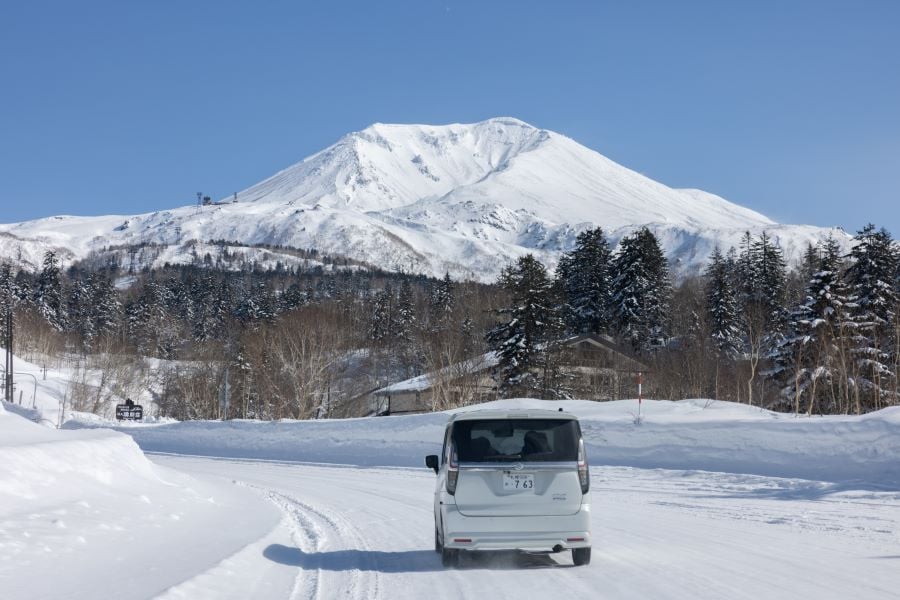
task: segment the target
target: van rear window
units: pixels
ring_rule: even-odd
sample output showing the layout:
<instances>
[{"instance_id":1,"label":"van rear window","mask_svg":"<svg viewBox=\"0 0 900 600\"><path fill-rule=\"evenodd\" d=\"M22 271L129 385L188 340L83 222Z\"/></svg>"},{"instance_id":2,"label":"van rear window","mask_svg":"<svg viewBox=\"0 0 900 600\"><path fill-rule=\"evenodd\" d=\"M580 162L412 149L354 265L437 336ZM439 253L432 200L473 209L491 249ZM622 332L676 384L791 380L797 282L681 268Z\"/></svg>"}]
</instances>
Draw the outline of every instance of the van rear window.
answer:
<instances>
[{"instance_id":1,"label":"van rear window","mask_svg":"<svg viewBox=\"0 0 900 600\"><path fill-rule=\"evenodd\" d=\"M486 419L460 421L454 424L452 435L460 462L548 461L577 461L578 426L576 421L568 419Z\"/></svg>"}]
</instances>

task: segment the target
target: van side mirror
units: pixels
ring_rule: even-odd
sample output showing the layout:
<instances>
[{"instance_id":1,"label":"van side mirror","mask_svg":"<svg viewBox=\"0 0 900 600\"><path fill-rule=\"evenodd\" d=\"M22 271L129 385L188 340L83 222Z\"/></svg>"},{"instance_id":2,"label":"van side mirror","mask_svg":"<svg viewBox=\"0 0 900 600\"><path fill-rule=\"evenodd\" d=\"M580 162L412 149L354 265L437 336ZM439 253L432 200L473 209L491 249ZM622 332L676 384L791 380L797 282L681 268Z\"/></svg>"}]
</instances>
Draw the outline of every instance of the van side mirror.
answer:
<instances>
[{"instance_id":1,"label":"van side mirror","mask_svg":"<svg viewBox=\"0 0 900 600\"><path fill-rule=\"evenodd\" d=\"M439 470L438 457L437 455L429 455L425 457L425 463L427 467L433 469L436 474L437 474Z\"/></svg>"}]
</instances>

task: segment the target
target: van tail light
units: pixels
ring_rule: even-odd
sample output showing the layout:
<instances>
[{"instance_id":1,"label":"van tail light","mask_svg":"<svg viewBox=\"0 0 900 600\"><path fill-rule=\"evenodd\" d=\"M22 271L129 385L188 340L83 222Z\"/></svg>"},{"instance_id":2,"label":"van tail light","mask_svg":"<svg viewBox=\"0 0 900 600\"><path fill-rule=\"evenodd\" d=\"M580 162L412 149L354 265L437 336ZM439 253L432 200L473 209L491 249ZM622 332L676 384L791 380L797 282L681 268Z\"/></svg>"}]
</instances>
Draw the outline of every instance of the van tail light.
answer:
<instances>
[{"instance_id":1,"label":"van tail light","mask_svg":"<svg viewBox=\"0 0 900 600\"><path fill-rule=\"evenodd\" d=\"M589 467L585 450L583 438L579 440L577 465L578 469L578 473L582 494L588 494L590 487Z\"/></svg>"},{"instance_id":2,"label":"van tail light","mask_svg":"<svg viewBox=\"0 0 900 600\"><path fill-rule=\"evenodd\" d=\"M446 489L449 495L454 495L456 490L458 479L459 471L458 458L456 452L455 447L451 447L450 458L448 465L446 484Z\"/></svg>"}]
</instances>

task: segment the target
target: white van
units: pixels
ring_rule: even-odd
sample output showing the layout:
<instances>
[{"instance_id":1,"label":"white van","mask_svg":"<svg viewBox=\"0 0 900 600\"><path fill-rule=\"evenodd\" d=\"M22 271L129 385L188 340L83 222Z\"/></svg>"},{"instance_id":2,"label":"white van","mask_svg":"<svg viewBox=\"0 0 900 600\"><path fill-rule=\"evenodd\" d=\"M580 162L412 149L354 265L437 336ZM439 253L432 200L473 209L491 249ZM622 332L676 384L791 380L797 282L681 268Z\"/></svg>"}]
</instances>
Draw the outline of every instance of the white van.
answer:
<instances>
[{"instance_id":1,"label":"white van","mask_svg":"<svg viewBox=\"0 0 900 600\"><path fill-rule=\"evenodd\" d=\"M576 416L557 410L482 410L452 415L445 431L442 456L428 455L424 462L438 475L434 498L435 550L440 553L445 567L457 564L460 551L505 550L522 550L536 552L560 552L571 548L574 565L584 565L590 562L591 548L589 479L588 464L580 427Z\"/></svg>"}]
</instances>

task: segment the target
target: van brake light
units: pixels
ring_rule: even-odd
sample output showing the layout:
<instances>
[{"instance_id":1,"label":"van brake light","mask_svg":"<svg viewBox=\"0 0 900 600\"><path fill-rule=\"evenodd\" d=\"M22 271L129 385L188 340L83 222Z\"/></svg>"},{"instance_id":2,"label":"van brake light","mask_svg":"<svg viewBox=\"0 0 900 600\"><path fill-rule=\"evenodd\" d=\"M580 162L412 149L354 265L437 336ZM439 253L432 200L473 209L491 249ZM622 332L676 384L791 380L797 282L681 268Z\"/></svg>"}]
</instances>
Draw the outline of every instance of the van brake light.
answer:
<instances>
[{"instance_id":1,"label":"van brake light","mask_svg":"<svg viewBox=\"0 0 900 600\"><path fill-rule=\"evenodd\" d=\"M590 483L589 468L583 440L583 438L579 439L578 452L578 473L582 494L588 494L590 487Z\"/></svg>"},{"instance_id":2,"label":"van brake light","mask_svg":"<svg viewBox=\"0 0 900 600\"><path fill-rule=\"evenodd\" d=\"M455 495L459 472L458 467L458 458L456 452L455 446L451 446L450 453L450 458L448 465L446 484L446 489L449 495Z\"/></svg>"}]
</instances>

